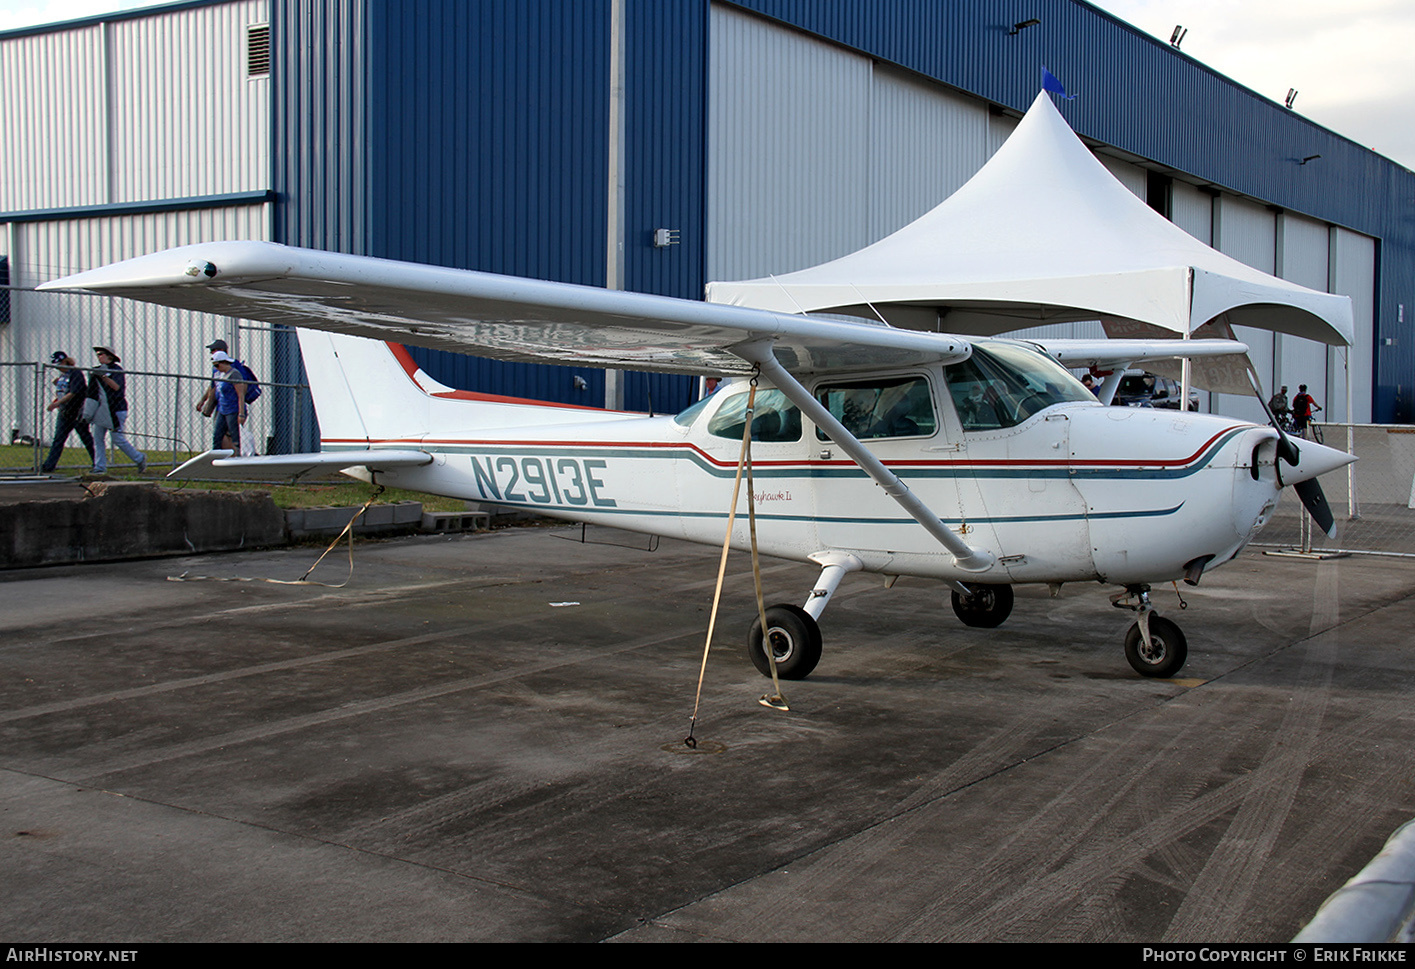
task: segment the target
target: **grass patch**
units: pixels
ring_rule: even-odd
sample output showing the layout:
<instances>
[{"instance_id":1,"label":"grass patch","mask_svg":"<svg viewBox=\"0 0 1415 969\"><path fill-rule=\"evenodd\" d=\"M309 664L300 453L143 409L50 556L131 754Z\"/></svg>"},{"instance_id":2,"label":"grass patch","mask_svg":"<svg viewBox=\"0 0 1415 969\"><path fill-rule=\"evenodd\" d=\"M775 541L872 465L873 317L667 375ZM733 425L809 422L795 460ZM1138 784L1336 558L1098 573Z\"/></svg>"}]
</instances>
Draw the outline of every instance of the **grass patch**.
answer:
<instances>
[{"instance_id":1,"label":"grass patch","mask_svg":"<svg viewBox=\"0 0 1415 969\"><path fill-rule=\"evenodd\" d=\"M351 480L347 483L339 482L321 482L293 485L265 484L242 482L192 482L185 485L164 478L151 482L167 487L189 490L228 491L269 491L278 507L286 509L328 506L358 506L368 500L374 489L367 483ZM406 501L420 501L427 512L460 512L466 509L465 500L429 495L424 493L387 487L378 498L376 504L388 504ZM120 475L125 479L138 480L138 475ZM152 480L145 475L141 480Z\"/></svg>"}]
</instances>

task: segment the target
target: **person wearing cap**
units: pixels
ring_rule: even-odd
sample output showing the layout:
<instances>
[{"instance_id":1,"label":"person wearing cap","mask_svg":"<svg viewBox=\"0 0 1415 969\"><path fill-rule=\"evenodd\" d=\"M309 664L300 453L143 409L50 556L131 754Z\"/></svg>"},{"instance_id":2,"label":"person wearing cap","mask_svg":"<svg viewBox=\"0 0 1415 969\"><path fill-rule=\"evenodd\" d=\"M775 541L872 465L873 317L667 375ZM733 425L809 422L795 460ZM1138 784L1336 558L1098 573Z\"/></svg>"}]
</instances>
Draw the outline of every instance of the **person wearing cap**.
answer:
<instances>
[{"instance_id":1,"label":"person wearing cap","mask_svg":"<svg viewBox=\"0 0 1415 969\"><path fill-rule=\"evenodd\" d=\"M47 405L47 411L58 411L55 434L51 448L41 468L43 473L52 473L57 466L71 432L77 432L89 456L91 465L94 460L94 442L88 426L79 420L84 400L88 395L88 384L82 370L77 367L75 360L64 351L55 351L51 357L51 364L60 368L60 375L56 381L56 398Z\"/></svg>"},{"instance_id":2,"label":"person wearing cap","mask_svg":"<svg viewBox=\"0 0 1415 969\"><path fill-rule=\"evenodd\" d=\"M202 397L198 400L195 409L205 417L213 416L216 406L216 385L215 381L219 373L213 363L213 379ZM221 339L217 339L206 346L208 353L223 352L229 353L228 343Z\"/></svg>"},{"instance_id":3,"label":"person wearing cap","mask_svg":"<svg viewBox=\"0 0 1415 969\"><path fill-rule=\"evenodd\" d=\"M107 437L111 429L114 444L136 465L140 474L146 469L146 455L136 449L122 431L128 415L125 378L118 355L108 347L94 346L100 365L90 370L95 379L90 384L88 396L101 402L93 422L95 434L95 454L93 471L96 475L107 471Z\"/></svg>"},{"instance_id":4,"label":"person wearing cap","mask_svg":"<svg viewBox=\"0 0 1415 969\"><path fill-rule=\"evenodd\" d=\"M239 452L241 429L247 420L246 377L231 356L222 349L212 353L212 363L216 370L214 379L216 403L215 424L213 434L213 450L225 448L224 439L229 437L231 450Z\"/></svg>"}]
</instances>

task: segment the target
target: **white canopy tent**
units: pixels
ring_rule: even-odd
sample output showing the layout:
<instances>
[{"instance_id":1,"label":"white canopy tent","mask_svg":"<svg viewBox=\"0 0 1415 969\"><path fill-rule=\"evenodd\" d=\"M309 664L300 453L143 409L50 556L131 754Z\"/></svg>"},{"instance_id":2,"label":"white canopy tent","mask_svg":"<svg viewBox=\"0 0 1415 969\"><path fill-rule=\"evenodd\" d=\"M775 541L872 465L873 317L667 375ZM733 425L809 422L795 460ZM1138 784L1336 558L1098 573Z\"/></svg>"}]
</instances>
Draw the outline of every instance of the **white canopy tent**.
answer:
<instances>
[{"instance_id":1,"label":"white canopy tent","mask_svg":"<svg viewBox=\"0 0 1415 969\"><path fill-rule=\"evenodd\" d=\"M1350 298L1314 291L1252 268L1201 243L1132 194L1082 144L1043 91L1005 144L963 187L922 217L866 248L824 264L780 276L707 285L708 301L788 312L825 312L884 319L900 327L966 334L994 334L1051 323L1101 319L1114 336L1190 336L1209 323L1205 335L1230 336L1229 324L1252 326L1336 345L1350 345L1354 331Z\"/></svg>"}]
</instances>

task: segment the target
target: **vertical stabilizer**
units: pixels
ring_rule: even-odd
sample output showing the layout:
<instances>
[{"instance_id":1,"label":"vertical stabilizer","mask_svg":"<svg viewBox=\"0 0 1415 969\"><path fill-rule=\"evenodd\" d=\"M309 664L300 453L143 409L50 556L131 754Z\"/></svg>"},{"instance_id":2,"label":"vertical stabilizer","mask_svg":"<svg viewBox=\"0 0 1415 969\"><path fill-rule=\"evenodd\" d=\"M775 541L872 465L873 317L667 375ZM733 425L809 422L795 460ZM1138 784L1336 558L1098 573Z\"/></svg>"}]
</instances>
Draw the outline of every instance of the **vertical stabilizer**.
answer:
<instances>
[{"instance_id":1,"label":"vertical stabilizer","mask_svg":"<svg viewBox=\"0 0 1415 969\"><path fill-rule=\"evenodd\" d=\"M322 449L414 444L428 440L455 438L490 429L506 429L639 418L643 416L593 408L520 399L459 390L443 386L420 369L402 346L375 340L300 328L297 332L319 422Z\"/></svg>"},{"instance_id":2,"label":"vertical stabilizer","mask_svg":"<svg viewBox=\"0 0 1415 969\"><path fill-rule=\"evenodd\" d=\"M367 445L381 441L419 439L427 430L427 396L410 380L389 345L379 341L300 328L297 332L320 427L322 446Z\"/></svg>"}]
</instances>

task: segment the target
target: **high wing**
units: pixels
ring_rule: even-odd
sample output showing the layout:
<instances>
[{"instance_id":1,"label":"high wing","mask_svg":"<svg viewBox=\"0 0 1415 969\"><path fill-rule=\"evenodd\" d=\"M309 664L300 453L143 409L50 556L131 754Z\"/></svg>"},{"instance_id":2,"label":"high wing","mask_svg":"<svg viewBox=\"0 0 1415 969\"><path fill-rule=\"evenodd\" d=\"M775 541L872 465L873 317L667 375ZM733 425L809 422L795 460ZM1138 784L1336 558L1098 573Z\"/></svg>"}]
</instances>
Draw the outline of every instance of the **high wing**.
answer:
<instances>
[{"instance_id":1,"label":"high wing","mask_svg":"<svg viewBox=\"0 0 1415 969\"><path fill-rule=\"evenodd\" d=\"M200 244L163 251L46 283L41 290L82 289L199 311L323 330L510 361L586 365L700 375L747 373L754 367L733 349L770 340L777 360L793 372L843 371L967 359L969 342L956 336L895 329L881 324L838 321L627 292L294 248L272 243L247 241Z\"/></svg>"},{"instance_id":2,"label":"high wing","mask_svg":"<svg viewBox=\"0 0 1415 969\"><path fill-rule=\"evenodd\" d=\"M197 477L208 479L240 481L268 481L276 479L309 480L338 478L345 469L366 468L371 472L423 466L433 463L434 457L429 453L421 450L377 449L362 451L343 451L245 457L237 457L232 450L210 450L189 460L168 474L168 478L183 479Z\"/></svg>"},{"instance_id":3,"label":"high wing","mask_svg":"<svg viewBox=\"0 0 1415 969\"><path fill-rule=\"evenodd\" d=\"M702 375L744 373L753 369L737 349L770 340L776 359L791 373L846 371L966 359L971 349L965 337L905 330L871 322L830 319L295 248L267 242L208 242L164 251L45 283L40 290L84 289L198 311L323 330L510 361L576 364ZM1038 341L1038 345L1067 365L1174 357L1242 353L1244 344L1220 340L1086 341Z\"/></svg>"}]
</instances>

